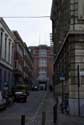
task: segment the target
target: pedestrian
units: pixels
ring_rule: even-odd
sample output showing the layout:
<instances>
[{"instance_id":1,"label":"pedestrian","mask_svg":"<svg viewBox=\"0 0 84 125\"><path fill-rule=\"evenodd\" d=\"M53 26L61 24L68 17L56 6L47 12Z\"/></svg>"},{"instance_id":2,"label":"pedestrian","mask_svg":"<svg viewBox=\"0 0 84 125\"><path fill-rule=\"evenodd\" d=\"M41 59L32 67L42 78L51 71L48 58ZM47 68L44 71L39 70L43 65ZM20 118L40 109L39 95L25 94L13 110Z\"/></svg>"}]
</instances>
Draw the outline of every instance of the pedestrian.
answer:
<instances>
[{"instance_id":1,"label":"pedestrian","mask_svg":"<svg viewBox=\"0 0 84 125\"><path fill-rule=\"evenodd\" d=\"M57 110L58 104L56 103L53 108L53 121L54 125L57 123Z\"/></svg>"},{"instance_id":2,"label":"pedestrian","mask_svg":"<svg viewBox=\"0 0 84 125\"><path fill-rule=\"evenodd\" d=\"M57 124L57 117L58 113L57 115L58 103L58 97L56 97L56 102L53 108L53 120L54 124Z\"/></svg>"},{"instance_id":3,"label":"pedestrian","mask_svg":"<svg viewBox=\"0 0 84 125\"><path fill-rule=\"evenodd\" d=\"M69 114L69 104L67 98L64 102L64 108L66 113Z\"/></svg>"}]
</instances>

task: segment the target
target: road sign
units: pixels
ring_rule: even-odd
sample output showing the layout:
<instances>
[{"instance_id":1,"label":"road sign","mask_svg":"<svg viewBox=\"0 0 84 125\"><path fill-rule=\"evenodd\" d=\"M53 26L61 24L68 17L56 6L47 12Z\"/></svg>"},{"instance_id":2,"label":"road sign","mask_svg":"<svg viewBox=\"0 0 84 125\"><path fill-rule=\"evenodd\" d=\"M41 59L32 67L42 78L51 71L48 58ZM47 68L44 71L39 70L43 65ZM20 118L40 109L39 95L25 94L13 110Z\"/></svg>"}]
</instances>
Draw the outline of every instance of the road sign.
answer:
<instances>
[{"instance_id":1,"label":"road sign","mask_svg":"<svg viewBox=\"0 0 84 125\"><path fill-rule=\"evenodd\" d=\"M60 80L64 81L65 79L64 73L60 73Z\"/></svg>"}]
</instances>

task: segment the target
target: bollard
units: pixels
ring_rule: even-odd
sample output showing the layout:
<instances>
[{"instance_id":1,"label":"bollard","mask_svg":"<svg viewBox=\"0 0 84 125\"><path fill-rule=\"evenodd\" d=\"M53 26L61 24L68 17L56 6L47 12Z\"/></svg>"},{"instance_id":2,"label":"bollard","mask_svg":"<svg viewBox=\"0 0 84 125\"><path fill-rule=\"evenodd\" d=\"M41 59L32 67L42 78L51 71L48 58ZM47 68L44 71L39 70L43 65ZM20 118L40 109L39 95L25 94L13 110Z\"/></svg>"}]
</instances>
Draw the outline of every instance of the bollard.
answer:
<instances>
[{"instance_id":1,"label":"bollard","mask_svg":"<svg viewBox=\"0 0 84 125\"><path fill-rule=\"evenodd\" d=\"M55 104L53 108L53 123L56 124L57 122L57 104Z\"/></svg>"},{"instance_id":2,"label":"bollard","mask_svg":"<svg viewBox=\"0 0 84 125\"><path fill-rule=\"evenodd\" d=\"M21 115L21 125L25 125L25 115Z\"/></svg>"},{"instance_id":3,"label":"bollard","mask_svg":"<svg viewBox=\"0 0 84 125\"><path fill-rule=\"evenodd\" d=\"M46 112L42 112L42 125L45 125L46 117Z\"/></svg>"}]
</instances>

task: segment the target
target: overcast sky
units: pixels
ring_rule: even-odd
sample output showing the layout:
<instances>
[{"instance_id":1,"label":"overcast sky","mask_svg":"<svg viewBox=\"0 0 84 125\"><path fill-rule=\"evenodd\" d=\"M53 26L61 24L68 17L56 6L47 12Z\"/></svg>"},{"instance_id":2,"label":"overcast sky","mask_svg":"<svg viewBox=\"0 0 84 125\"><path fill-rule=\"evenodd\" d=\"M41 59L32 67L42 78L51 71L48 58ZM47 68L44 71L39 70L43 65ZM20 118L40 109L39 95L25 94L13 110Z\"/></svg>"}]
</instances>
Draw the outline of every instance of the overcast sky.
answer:
<instances>
[{"instance_id":1,"label":"overcast sky","mask_svg":"<svg viewBox=\"0 0 84 125\"><path fill-rule=\"evenodd\" d=\"M28 46L41 44L45 44L50 45L50 37L49 33L53 32L52 31L52 28L50 18L32 19L26 18L28 19L20 19L12 18L14 19L9 18L5 18L6 23L7 23L11 30L18 30L18 31L21 36L23 40L24 41L26 42ZM7 16L11 17L12 15L12 17L16 16L14 17L23 16L50 16L52 0L1 0L0 3L0 16L3 17Z\"/></svg>"}]
</instances>

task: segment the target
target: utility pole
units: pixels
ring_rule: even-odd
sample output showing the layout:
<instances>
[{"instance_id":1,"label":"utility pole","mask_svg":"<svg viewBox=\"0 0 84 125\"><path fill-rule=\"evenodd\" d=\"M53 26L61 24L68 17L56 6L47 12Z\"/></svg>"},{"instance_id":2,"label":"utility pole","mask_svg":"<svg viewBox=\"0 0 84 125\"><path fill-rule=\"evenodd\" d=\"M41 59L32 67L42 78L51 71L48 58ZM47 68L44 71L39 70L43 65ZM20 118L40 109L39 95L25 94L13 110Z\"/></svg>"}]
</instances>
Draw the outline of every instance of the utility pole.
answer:
<instances>
[{"instance_id":1,"label":"utility pole","mask_svg":"<svg viewBox=\"0 0 84 125\"><path fill-rule=\"evenodd\" d=\"M62 79L62 105L61 109L63 110L61 110L63 114L64 112L64 107L63 109L64 105L64 83Z\"/></svg>"},{"instance_id":2,"label":"utility pole","mask_svg":"<svg viewBox=\"0 0 84 125\"><path fill-rule=\"evenodd\" d=\"M78 87L78 116L80 116L80 73L79 64L77 67L77 75L78 81L77 79L78 83L77 85Z\"/></svg>"}]
</instances>

